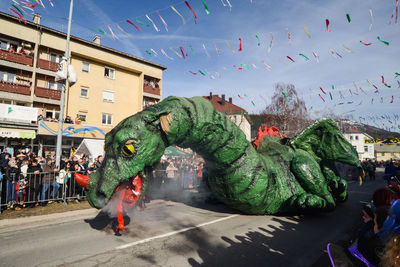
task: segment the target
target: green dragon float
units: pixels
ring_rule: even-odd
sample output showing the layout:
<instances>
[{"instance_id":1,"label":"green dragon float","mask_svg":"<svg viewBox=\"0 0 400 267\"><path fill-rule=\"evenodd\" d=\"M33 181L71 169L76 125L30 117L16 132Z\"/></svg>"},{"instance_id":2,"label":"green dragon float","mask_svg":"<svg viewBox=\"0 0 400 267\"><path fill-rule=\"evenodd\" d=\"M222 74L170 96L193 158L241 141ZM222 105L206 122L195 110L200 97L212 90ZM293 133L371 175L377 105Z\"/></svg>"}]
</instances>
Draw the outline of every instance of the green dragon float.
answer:
<instances>
[{"instance_id":1,"label":"green dragon float","mask_svg":"<svg viewBox=\"0 0 400 267\"><path fill-rule=\"evenodd\" d=\"M284 212L317 212L332 211L338 202L346 201L347 195L347 182L341 179L335 166L335 162L340 162L361 168L357 152L341 133L335 121L331 119L322 119L317 121L291 140L280 137L278 129L271 127L260 131L254 144L247 141L244 133L223 114L215 110L209 101L201 97L185 98L169 97L158 104L125 119L105 136L105 156L102 166L88 178L78 177L80 183L88 188L88 201L94 207L103 208L113 195L118 195L122 204L117 213L122 214L123 207L132 206L143 200L148 184L144 171L145 167L152 166L160 160L166 147L173 145L193 149L205 159L209 170L209 184L215 197L228 206L248 214L274 214ZM123 230L123 224L120 220L119 230Z\"/></svg>"}]
</instances>

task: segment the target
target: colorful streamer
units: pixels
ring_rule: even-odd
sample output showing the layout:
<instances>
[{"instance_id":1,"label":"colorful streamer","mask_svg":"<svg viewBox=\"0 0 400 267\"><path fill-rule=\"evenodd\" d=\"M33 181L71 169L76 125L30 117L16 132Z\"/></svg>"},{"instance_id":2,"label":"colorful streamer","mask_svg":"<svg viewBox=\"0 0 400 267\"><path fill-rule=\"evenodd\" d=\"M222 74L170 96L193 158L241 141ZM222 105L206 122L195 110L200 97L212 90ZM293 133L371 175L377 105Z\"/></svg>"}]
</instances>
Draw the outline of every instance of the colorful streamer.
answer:
<instances>
[{"instance_id":1,"label":"colorful streamer","mask_svg":"<svg viewBox=\"0 0 400 267\"><path fill-rule=\"evenodd\" d=\"M110 31L112 35L112 37L114 40L119 38L113 33L113 32L110 26L108 24L107 26Z\"/></svg>"},{"instance_id":2,"label":"colorful streamer","mask_svg":"<svg viewBox=\"0 0 400 267\"><path fill-rule=\"evenodd\" d=\"M210 12L206 4L205 0L202 0L205 10L206 14L209 15L210 13Z\"/></svg>"},{"instance_id":3,"label":"colorful streamer","mask_svg":"<svg viewBox=\"0 0 400 267\"><path fill-rule=\"evenodd\" d=\"M170 50L174 52L179 58L182 58L182 56L176 51L170 47Z\"/></svg>"},{"instance_id":4,"label":"colorful streamer","mask_svg":"<svg viewBox=\"0 0 400 267\"><path fill-rule=\"evenodd\" d=\"M329 19L326 19L326 28L328 32L331 32L331 29L329 29L329 25L330 23Z\"/></svg>"},{"instance_id":5,"label":"colorful streamer","mask_svg":"<svg viewBox=\"0 0 400 267\"><path fill-rule=\"evenodd\" d=\"M161 49L162 54L166 57L171 60L175 60L167 54L164 49Z\"/></svg>"},{"instance_id":6,"label":"colorful streamer","mask_svg":"<svg viewBox=\"0 0 400 267\"><path fill-rule=\"evenodd\" d=\"M332 101L333 99L331 92L329 92L330 98Z\"/></svg>"},{"instance_id":7,"label":"colorful streamer","mask_svg":"<svg viewBox=\"0 0 400 267\"><path fill-rule=\"evenodd\" d=\"M252 100L251 102L254 107L256 106L254 102Z\"/></svg>"},{"instance_id":8,"label":"colorful streamer","mask_svg":"<svg viewBox=\"0 0 400 267\"><path fill-rule=\"evenodd\" d=\"M319 62L319 55L317 53L313 52L312 52L317 61L318 64Z\"/></svg>"},{"instance_id":9,"label":"colorful streamer","mask_svg":"<svg viewBox=\"0 0 400 267\"><path fill-rule=\"evenodd\" d=\"M188 1L185 1L185 3L187 6L192 12L194 16L195 24L197 24L197 18L196 14L189 4Z\"/></svg>"},{"instance_id":10,"label":"colorful streamer","mask_svg":"<svg viewBox=\"0 0 400 267\"><path fill-rule=\"evenodd\" d=\"M273 34L271 33L270 32L271 38L270 44L268 50L268 54L270 52L273 46L274 38Z\"/></svg>"},{"instance_id":11,"label":"colorful streamer","mask_svg":"<svg viewBox=\"0 0 400 267\"><path fill-rule=\"evenodd\" d=\"M179 47L183 57L183 59L186 59L183 47L181 46Z\"/></svg>"},{"instance_id":12,"label":"colorful streamer","mask_svg":"<svg viewBox=\"0 0 400 267\"><path fill-rule=\"evenodd\" d=\"M104 35L107 34L106 32L100 29L95 29L95 30Z\"/></svg>"},{"instance_id":13,"label":"colorful streamer","mask_svg":"<svg viewBox=\"0 0 400 267\"><path fill-rule=\"evenodd\" d=\"M124 33L129 36L130 34L131 36L131 34L122 29L118 23L116 23L116 26Z\"/></svg>"},{"instance_id":14,"label":"colorful streamer","mask_svg":"<svg viewBox=\"0 0 400 267\"><path fill-rule=\"evenodd\" d=\"M235 53L235 51L231 46L227 40L226 41L227 45L228 45L232 52L233 53Z\"/></svg>"},{"instance_id":15,"label":"colorful streamer","mask_svg":"<svg viewBox=\"0 0 400 267\"><path fill-rule=\"evenodd\" d=\"M324 98L319 94L318 93L319 97L324 101L322 102L325 102Z\"/></svg>"},{"instance_id":16,"label":"colorful streamer","mask_svg":"<svg viewBox=\"0 0 400 267\"><path fill-rule=\"evenodd\" d=\"M288 59L295 63L295 61L289 56L287 56Z\"/></svg>"},{"instance_id":17,"label":"colorful streamer","mask_svg":"<svg viewBox=\"0 0 400 267\"><path fill-rule=\"evenodd\" d=\"M320 89L322 92L322 93L326 95L326 93L322 88L321 86Z\"/></svg>"},{"instance_id":18,"label":"colorful streamer","mask_svg":"<svg viewBox=\"0 0 400 267\"><path fill-rule=\"evenodd\" d=\"M271 67L263 60L262 62L269 72L270 70L271 72Z\"/></svg>"},{"instance_id":19,"label":"colorful streamer","mask_svg":"<svg viewBox=\"0 0 400 267\"><path fill-rule=\"evenodd\" d=\"M183 25L184 24L186 24L186 22L183 16L177 11L173 5L170 6L173 11L178 15L181 17Z\"/></svg>"},{"instance_id":20,"label":"colorful streamer","mask_svg":"<svg viewBox=\"0 0 400 267\"><path fill-rule=\"evenodd\" d=\"M158 54L155 50L151 48L150 51L156 56L158 56Z\"/></svg>"},{"instance_id":21,"label":"colorful streamer","mask_svg":"<svg viewBox=\"0 0 400 267\"><path fill-rule=\"evenodd\" d=\"M199 73L198 72L196 73L189 70L190 73L194 75L198 75Z\"/></svg>"},{"instance_id":22,"label":"colorful streamer","mask_svg":"<svg viewBox=\"0 0 400 267\"><path fill-rule=\"evenodd\" d=\"M311 36L307 29L306 25L304 24L303 28L307 36L311 39Z\"/></svg>"},{"instance_id":23,"label":"colorful streamer","mask_svg":"<svg viewBox=\"0 0 400 267\"><path fill-rule=\"evenodd\" d=\"M392 104L394 100L394 96L392 94L392 97L390 103L391 104Z\"/></svg>"},{"instance_id":24,"label":"colorful streamer","mask_svg":"<svg viewBox=\"0 0 400 267\"><path fill-rule=\"evenodd\" d=\"M164 19L163 18L159 13L160 12L156 11L159 16L161 20L164 25L166 31L168 32L168 26Z\"/></svg>"},{"instance_id":25,"label":"colorful streamer","mask_svg":"<svg viewBox=\"0 0 400 267\"><path fill-rule=\"evenodd\" d=\"M354 53L352 50L345 45L343 43L343 48L349 53Z\"/></svg>"},{"instance_id":26,"label":"colorful streamer","mask_svg":"<svg viewBox=\"0 0 400 267\"><path fill-rule=\"evenodd\" d=\"M35 4L31 4L27 2L20 1L20 3L22 3L29 7L34 8L38 5L40 4L37 2Z\"/></svg>"},{"instance_id":27,"label":"colorful streamer","mask_svg":"<svg viewBox=\"0 0 400 267\"><path fill-rule=\"evenodd\" d=\"M238 51L241 52L242 50L242 40L243 39L239 38L240 43Z\"/></svg>"},{"instance_id":28,"label":"colorful streamer","mask_svg":"<svg viewBox=\"0 0 400 267\"><path fill-rule=\"evenodd\" d=\"M383 40L382 41L378 35L377 39L381 42L388 46L389 46L389 42Z\"/></svg>"},{"instance_id":29,"label":"colorful streamer","mask_svg":"<svg viewBox=\"0 0 400 267\"><path fill-rule=\"evenodd\" d=\"M334 50L335 49L329 48L330 53L331 51L332 56L335 56L341 58L343 57Z\"/></svg>"},{"instance_id":30,"label":"colorful streamer","mask_svg":"<svg viewBox=\"0 0 400 267\"><path fill-rule=\"evenodd\" d=\"M303 57L307 62L309 59L308 57L301 53L299 55Z\"/></svg>"},{"instance_id":31,"label":"colorful streamer","mask_svg":"<svg viewBox=\"0 0 400 267\"><path fill-rule=\"evenodd\" d=\"M239 67L235 65L232 66L239 70L243 70L243 68L241 67Z\"/></svg>"},{"instance_id":32,"label":"colorful streamer","mask_svg":"<svg viewBox=\"0 0 400 267\"><path fill-rule=\"evenodd\" d=\"M209 56L210 58L210 56L206 48L205 44L203 44L203 48L208 58Z\"/></svg>"},{"instance_id":33,"label":"colorful streamer","mask_svg":"<svg viewBox=\"0 0 400 267\"><path fill-rule=\"evenodd\" d=\"M388 85L384 80L384 76L382 74L381 79L382 77L382 82L386 87L390 88L392 87Z\"/></svg>"},{"instance_id":34,"label":"colorful streamer","mask_svg":"<svg viewBox=\"0 0 400 267\"><path fill-rule=\"evenodd\" d=\"M194 51L192 45L188 46L190 47L192 55L194 54Z\"/></svg>"},{"instance_id":35,"label":"colorful streamer","mask_svg":"<svg viewBox=\"0 0 400 267\"><path fill-rule=\"evenodd\" d=\"M400 76L400 73L396 72L395 71L395 76L396 78Z\"/></svg>"},{"instance_id":36,"label":"colorful streamer","mask_svg":"<svg viewBox=\"0 0 400 267\"><path fill-rule=\"evenodd\" d=\"M133 26L140 32L143 31L141 29L129 20L127 20L125 21Z\"/></svg>"},{"instance_id":37,"label":"colorful streamer","mask_svg":"<svg viewBox=\"0 0 400 267\"><path fill-rule=\"evenodd\" d=\"M257 34L256 37L258 41L258 46L260 46L260 39Z\"/></svg>"},{"instance_id":38,"label":"colorful streamer","mask_svg":"<svg viewBox=\"0 0 400 267\"><path fill-rule=\"evenodd\" d=\"M369 46L373 44L374 43L365 43L362 41L359 42L361 43L365 46Z\"/></svg>"},{"instance_id":39,"label":"colorful streamer","mask_svg":"<svg viewBox=\"0 0 400 267\"><path fill-rule=\"evenodd\" d=\"M242 97L241 97L238 93L238 97L241 99L245 99Z\"/></svg>"},{"instance_id":40,"label":"colorful streamer","mask_svg":"<svg viewBox=\"0 0 400 267\"><path fill-rule=\"evenodd\" d=\"M253 63L252 64L252 65L254 69L258 69L256 65Z\"/></svg>"},{"instance_id":41,"label":"colorful streamer","mask_svg":"<svg viewBox=\"0 0 400 267\"><path fill-rule=\"evenodd\" d=\"M399 0L396 0L396 11L395 24L397 24L398 14L398 12Z\"/></svg>"},{"instance_id":42,"label":"colorful streamer","mask_svg":"<svg viewBox=\"0 0 400 267\"><path fill-rule=\"evenodd\" d=\"M392 12L392 14L388 24L391 25L395 12L395 7Z\"/></svg>"},{"instance_id":43,"label":"colorful streamer","mask_svg":"<svg viewBox=\"0 0 400 267\"><path fill-rule=\"evenodd\" d=\"M135 21L141 25L147 27L151 26L150 25L146 23L144 23L137 18L135 16Z\"/></svg>"},{"instance_id":44,"label":"colorful streamer","mask_svg":"<svg viewBox=\"0 0 400 267\"><path fill-rule=\"evenodd\" d=\"M16 11L10 7L9 6L9 10L10 10L18 16L20 22L22 20L26 25L26 19L23 17Z\"/></svg>"},{"instance_id":45,"label":"colorful streamer","mask_svg":"<svg viewBox=\"0 0 400 267\"><path fill-rule=\"evenodd\" d=\"M346 18L347 18L349 24L351 21L350 14L346 14Z\"/></svg>"},{"instance_id":46,"label":"colorful streamer","mask_svg":"<svg viewBox=\"0 0 400 267\"><path fill-rule=\"evenodd\" d=\"M149 51L147 50L145 51L148 55L152 55L153 54Z\"/></svg>"},{"instance_id":47,"label":"colorful streamer","mask_svg":"<svg viewBox=\"0 0 400 267\"><path fill-rule=\"evenodd\" d=\"M369 28L369 31L371 31L373 24L374 19L373 18L373 12L371 7L369 10L371 21Z\"/></svg>"},{"instance_id":48,"label":"colorful streamer","mask_svg":"<svg viewBox=\"0 0 400 267\"><path fill-rule=\"evenodd\" d=\"M219 50L215 42L213 44L215 48L218 55L221 55L222 54L221 50Z\"/></svg>"},{"instance_id":49,"label":"colorful streamer","mask_svg":"<svg viewBox=\"0 0 400 267\"><path fill-rule=\"evenodd\" d=\"M146 14L147 15L145 15L147 19L151 22L155 30L158 32L160 31L156 25L150 17Z\"/></svg>"},{"instance_id":50,"label":"colorful streamer","mask_svg":"<svg viewBox=\"0 0 400 267\"><path fill-rule=\"evenodd\" d=\"M288 30L288 28L286 28L286 32L289 40L289 45L291 45L292 39L290 34Z\"/></svg>"}]
</instances>

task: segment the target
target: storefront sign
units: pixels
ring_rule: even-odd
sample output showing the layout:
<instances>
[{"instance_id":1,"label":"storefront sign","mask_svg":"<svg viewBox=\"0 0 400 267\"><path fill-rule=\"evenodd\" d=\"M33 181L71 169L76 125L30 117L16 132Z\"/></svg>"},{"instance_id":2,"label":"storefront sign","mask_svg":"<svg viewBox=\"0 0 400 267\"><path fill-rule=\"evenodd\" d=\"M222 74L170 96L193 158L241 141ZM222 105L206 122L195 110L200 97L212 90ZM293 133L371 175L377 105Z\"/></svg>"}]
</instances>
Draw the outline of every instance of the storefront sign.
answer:
<instances>
[{"instance_id":1,"label":"storefront sign","mask_svg":"<svg viewBox=\"0 0 400 267\"><path fill-rule=\"evenodd\" d=\"M22 129L1 128L0 128L0 136L2 137L13 138L30 139L34 139L36 138L36 134L34 130Z\"/></svg>"},{"instance_id":2,"label":"storefront sign","mask_svg":"<svg viewBox=\"0 0 400 267\"><path fill-rule=\"evenodd\" d=\"M400 138L394 138L384 139L378 138L376 139L364 139L364 144L380 144L389 145L400 144Z\"/></svg>"},{"instance_id":3,"label":"storefront sign","mask_svg":"<svg viewBox=\"0 0 400 267\"><path fill-rule=\"evenodd\" d=\"M33 108L29 107L21 106L6 104L0 104L0 120L13 121L13 122L17 121L30 123L32 122L36 122L37 120L37 115L38 113L37 108Z\"/></svg>"}]
</instances>

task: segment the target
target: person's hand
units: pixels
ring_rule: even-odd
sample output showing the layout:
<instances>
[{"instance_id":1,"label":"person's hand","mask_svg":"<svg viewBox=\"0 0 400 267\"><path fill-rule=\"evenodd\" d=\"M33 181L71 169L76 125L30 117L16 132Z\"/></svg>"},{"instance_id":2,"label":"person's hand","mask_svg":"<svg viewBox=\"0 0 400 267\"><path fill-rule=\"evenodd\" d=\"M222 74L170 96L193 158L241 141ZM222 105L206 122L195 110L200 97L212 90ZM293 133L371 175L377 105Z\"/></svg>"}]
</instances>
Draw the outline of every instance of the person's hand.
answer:
<instances>
[{"instance_id":1,"label":"person's hand","mask_svg":"<svg viewBox=\"0 0 400 267\"><path fill-rule=\"evenodd\" d=\"M372 218L363 210L362 210L363 214L362 218L363 218L364 223L369 223L367 222L372 221Z\"/></svg>"},{"instance_id":2,"label":"person's hand","mask_svg":"<svg viewBox=\"0 0 400 267\"><path fill-rule=\"evenodd\" d=\"M41 171L38 170L34 171L34 174L40 174L40 172Z\"/></svg>"}]
</instances>

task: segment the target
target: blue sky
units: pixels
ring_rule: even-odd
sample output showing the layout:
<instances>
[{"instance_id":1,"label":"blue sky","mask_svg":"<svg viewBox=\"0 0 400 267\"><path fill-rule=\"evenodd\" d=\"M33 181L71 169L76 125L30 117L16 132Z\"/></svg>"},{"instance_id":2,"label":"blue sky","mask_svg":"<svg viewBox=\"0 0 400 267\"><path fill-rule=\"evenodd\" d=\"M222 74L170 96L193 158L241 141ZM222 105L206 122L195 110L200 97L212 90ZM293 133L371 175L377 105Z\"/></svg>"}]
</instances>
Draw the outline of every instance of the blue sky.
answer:
<instances>
[{"instance_id":1,"label":"blue sky","mask_svg":"<svg viewBox=\"0 0 400 267\"><path fill-rule=\"evenodd\" d=\"M307 109L315 116L332 111L338 114L352 114L356 120L384 114L390 115L399 131L398 121L394 122L394 114L400 115L400 77L395 79L395 72L400 72L400 21L388 24L395 5L395 0L304 1L284 0L279 1L243 0L230 0L232 8L223 5L221 0L205 0L211 13L206 14L201 0L188 0L198 18L195 25L193 15L184 2L169 0L135 1L75 0L72 29L73 35L90 40L97 34L95 30L100 29L109 33L102 36L102 44L168 67L163 76L163 98L172 95L189 97L198 95L223 94L234 99L234 103L255 114L266 108L265 99L269 104L276 83L292 83L306 102ZM62 31L66 30L69 0L52 0L55 7L51 7L48 0L42 0L46 8L37 7L37 12L42 15L42 24ZM178 58L170 48L180 53L179 46L189 53L186 59ZM1 0L0 10L10 13L7 9L11 1ZM143 29L141 33L125 22L127 18ZM171 4L183 15L186 23L171 9ZM168 33L156 11L157 9L168 25ZM366 78L380 89L378 94L367 82ZM342 58L331 56L330 48L340 54ZM274 39L272 50L268 52L272 32ZM389 47L378 41L377 36L390 43ZM152 19L160 31L154 29L146 14ZM207 76L190 74L189 70L195 72L202 71ZM354 82L365 91L356 93ZM136 22L135 17L150 26L141 26ZM173 61L162 55L160 49L164 49ZM243 42L243 51L239 52L239 37ZM381 83L382 74L391 89ZM145 51L155 50L158 55L148 55ZM109 25L118 39L113 39L108 27ZM129 36L118 29L116 23L128 32ZM312 38L307 37L303 25L307 27ZM292 39L290 46L286 31L287 27ZM237 70L232 65L244 66L244 70ZM330 21L328 33L325 23L326 18ZM267 70L262 61L271 66L271 71ZM313 52L319 54L319 64L315 58ZM385 121L380 121L378 125L391 125ZM359 42L374 43L368 47ZM306 55L310 60L306 61L299 53ZM351 49L354 53L347 52L343 45ZM219 56L216 51L215 45L222 52ZM350 24L346 18L347 12L351 18ZM230 51L227 40L236 53ZM259 47L256 35L261 39ZM370 8L374 14L371 21ZM340 90L345 99L340 99ZM296 61L291 62L287 55ZM209 55L204 51L203 43ZM320 87L328 94L323 94ZM324 98L324 103L318 94Z\"/></svg>"}]
</instances>

